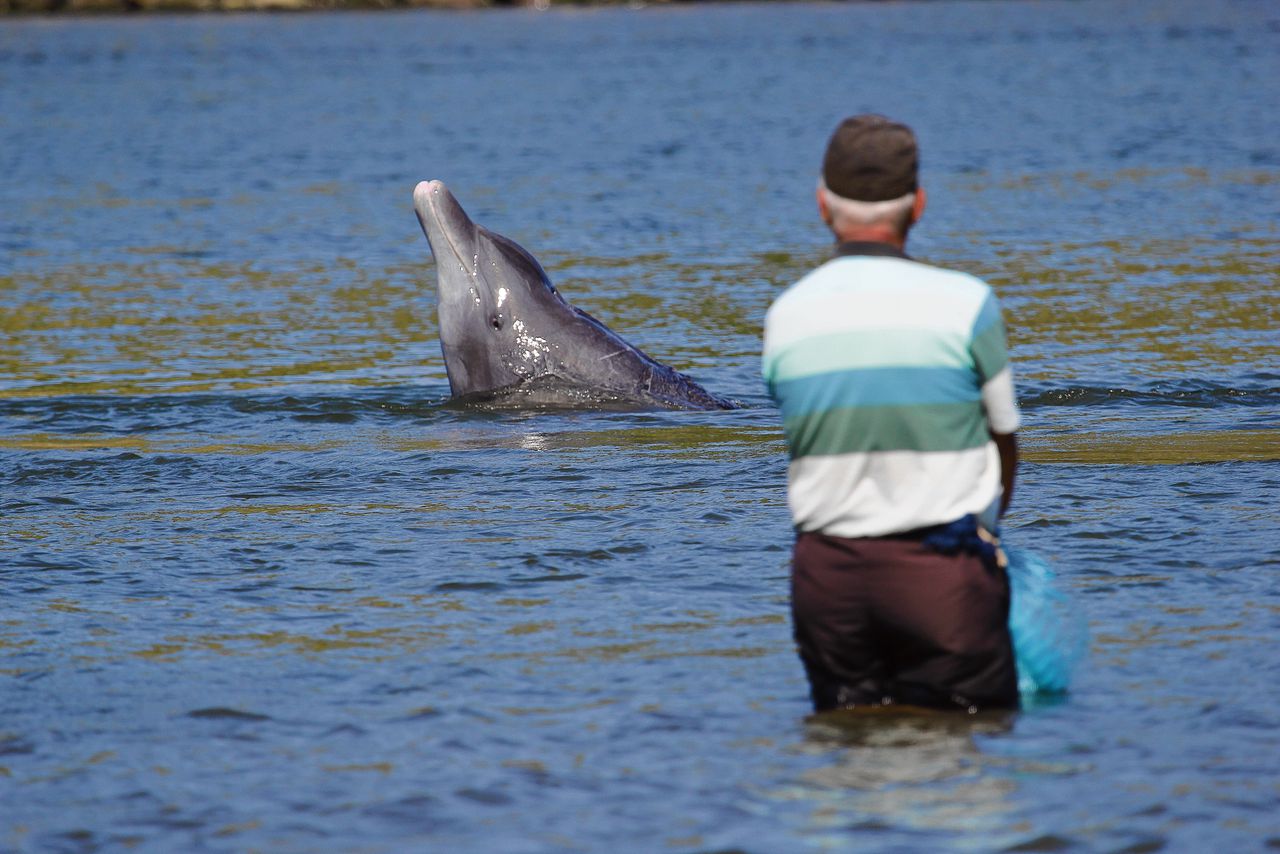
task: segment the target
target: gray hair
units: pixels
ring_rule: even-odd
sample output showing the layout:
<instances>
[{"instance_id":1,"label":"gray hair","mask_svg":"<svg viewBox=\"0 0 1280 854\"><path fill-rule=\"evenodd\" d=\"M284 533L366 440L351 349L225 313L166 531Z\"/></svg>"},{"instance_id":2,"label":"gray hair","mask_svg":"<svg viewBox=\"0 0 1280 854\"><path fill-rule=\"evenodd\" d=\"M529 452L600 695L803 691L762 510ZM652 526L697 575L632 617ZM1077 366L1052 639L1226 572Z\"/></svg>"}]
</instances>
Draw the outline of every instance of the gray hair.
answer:
<instances>
[{"instance_id":1,"label":"gray hair","mask_svg":"<svg viewBox=\"0 0 1280 854\"><path fill-rule=\"evenodd\" d=\"M838 195L826 187L825 182L820 179L818 187L822 194L832 220L832 228L838 228L842 225L861 226L880 224L889 225L904 234L911 223L911 213L916 199L917 191L913 191L897 198L873 202L854 200Z\"/></svg>"}]
</instances>

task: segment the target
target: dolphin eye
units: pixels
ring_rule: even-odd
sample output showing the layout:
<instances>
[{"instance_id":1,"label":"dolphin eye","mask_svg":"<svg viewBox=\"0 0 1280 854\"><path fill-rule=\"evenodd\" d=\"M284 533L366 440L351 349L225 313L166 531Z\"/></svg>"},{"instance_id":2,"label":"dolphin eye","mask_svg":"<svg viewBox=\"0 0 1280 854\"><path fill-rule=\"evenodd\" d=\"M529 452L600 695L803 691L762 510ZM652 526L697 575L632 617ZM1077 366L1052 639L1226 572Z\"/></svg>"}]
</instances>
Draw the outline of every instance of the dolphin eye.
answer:
<instances>
[{"instance_id":1,"label":"dolphin eye","mask_svg":"<svg viewBox=\"0 0 1280 854\"><path fill-rule=\"evenodd\" d=\"M496 330L501 330L503 326L502 316L499 314L495 314L490 317L490 325Z\"/></svg>"}]
</instances>

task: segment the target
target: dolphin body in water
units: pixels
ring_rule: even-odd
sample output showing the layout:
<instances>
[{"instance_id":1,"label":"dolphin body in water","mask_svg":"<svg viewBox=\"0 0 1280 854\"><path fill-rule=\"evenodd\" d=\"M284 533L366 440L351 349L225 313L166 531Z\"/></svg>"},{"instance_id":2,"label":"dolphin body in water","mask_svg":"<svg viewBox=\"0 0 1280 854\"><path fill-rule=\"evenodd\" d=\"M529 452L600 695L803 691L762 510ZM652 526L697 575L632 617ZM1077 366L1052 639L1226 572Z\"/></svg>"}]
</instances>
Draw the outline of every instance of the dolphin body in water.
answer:
<instances>
[{"instance_id":1,"label":"dolphin body in water","mask_svg":"<svg viewBox=\"0 0 1280 854\"><path fill-rule=\"evenodd\" d=\"M456 399L488 405L522 407L660 407L703 410L737 408L735 403L705 390L691 378L651 358L590 315L567 302L553 286L538 261L517 243L474 223L441 181L422 181L414 189L414 207L435 259L437 274L439 335L451 390Z\"/></svg>"}]
</instances>

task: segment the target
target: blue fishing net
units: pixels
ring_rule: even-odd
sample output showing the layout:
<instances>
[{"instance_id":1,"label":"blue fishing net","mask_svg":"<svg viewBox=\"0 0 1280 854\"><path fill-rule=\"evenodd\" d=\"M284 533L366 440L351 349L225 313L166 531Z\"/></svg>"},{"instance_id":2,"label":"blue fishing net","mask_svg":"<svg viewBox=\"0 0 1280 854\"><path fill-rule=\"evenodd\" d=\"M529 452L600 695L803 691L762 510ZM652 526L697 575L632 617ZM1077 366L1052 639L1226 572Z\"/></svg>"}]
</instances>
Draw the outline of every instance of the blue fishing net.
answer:
<instances>
[{"instance_id":1,"label":"blue fishing net","mask_svg":"<svg viewBox=\"0 0 1280 854\"><path fill-rule=\"evenodd\" d=\"M1088 646L1088 633L1085 621L1047 562L1032 551L1003 543L1002 548L1007 557L1012 599L1009 618L1009 625L1014 645L1020 691L1025 694L1066 692L1073 674L1085 656Z\"/></svg>"}]
</instances>

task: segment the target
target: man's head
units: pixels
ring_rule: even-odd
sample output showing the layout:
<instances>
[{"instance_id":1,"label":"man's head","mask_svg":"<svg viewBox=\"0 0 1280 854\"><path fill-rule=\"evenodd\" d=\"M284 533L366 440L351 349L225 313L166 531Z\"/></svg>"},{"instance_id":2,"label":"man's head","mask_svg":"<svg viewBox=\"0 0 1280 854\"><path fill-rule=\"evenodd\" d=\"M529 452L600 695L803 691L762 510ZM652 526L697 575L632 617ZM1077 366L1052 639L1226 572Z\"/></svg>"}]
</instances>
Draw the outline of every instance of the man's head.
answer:
<instances>
[{"instance_id":1,"label":"man's head","mask_svg":"<svg viewBox=\"0 0 1280 854\"><path fill-rule=\"evenodd\" d=\"M923 212L924 192L918 187L918 151L915 136L909 127L878 115L864 114L845 119L836 129L827 145L818 192L819 208L823 218L840 240L872 240L902 244L910 227Z\"/></svg>"}]
</instances>

